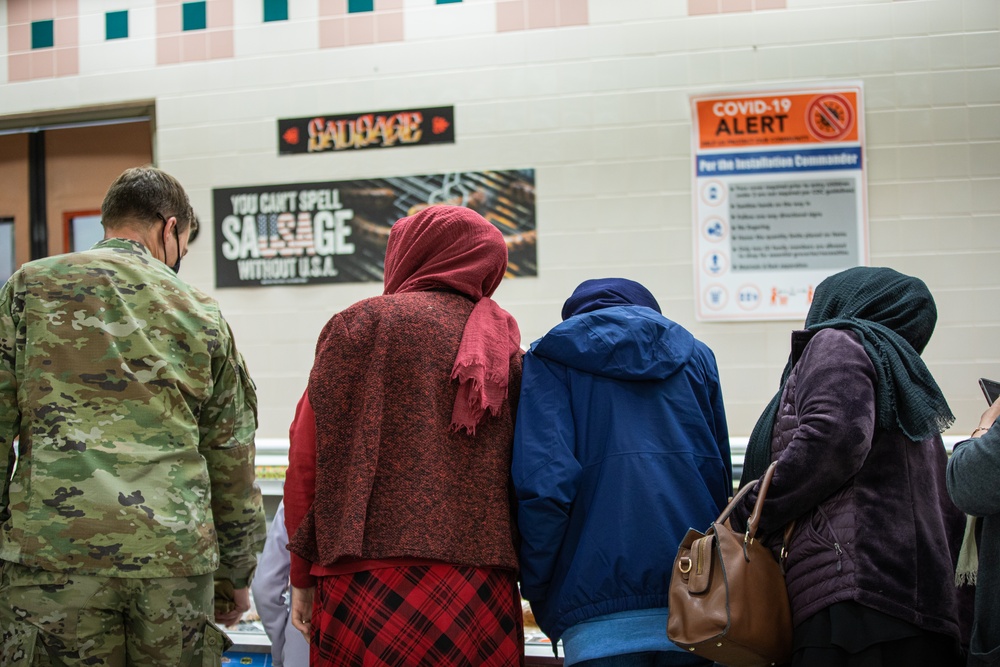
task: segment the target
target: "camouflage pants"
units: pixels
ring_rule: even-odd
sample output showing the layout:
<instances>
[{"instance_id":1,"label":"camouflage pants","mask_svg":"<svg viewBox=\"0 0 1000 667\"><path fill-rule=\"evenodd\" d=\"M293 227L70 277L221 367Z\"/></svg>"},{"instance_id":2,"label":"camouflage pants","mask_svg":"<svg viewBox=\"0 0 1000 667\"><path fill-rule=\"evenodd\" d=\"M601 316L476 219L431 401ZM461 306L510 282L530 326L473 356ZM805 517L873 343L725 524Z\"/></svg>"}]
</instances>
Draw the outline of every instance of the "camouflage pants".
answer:
<instances>
[{"instance_id":1,"label":"camouflage pants","mask_svg":"<svg viewBox=\"0 0 1000 667\"><path fill-rule=\"evenodd\" d=\"M229 639L212 623L214 590L212 574L182 578L131 579L87 576L39 570L0 560L0 665L7 667L185 667L218 666Z\"/></svg>"}]
</instances>

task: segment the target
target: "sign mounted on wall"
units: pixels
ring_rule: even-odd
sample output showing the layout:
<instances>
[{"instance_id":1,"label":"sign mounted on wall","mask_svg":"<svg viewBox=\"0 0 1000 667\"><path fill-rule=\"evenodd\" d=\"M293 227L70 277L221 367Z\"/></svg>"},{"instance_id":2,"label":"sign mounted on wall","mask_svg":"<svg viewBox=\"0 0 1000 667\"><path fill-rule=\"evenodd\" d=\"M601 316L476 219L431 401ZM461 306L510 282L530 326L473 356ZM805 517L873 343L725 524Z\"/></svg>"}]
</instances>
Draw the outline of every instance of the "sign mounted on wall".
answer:
<instances>
[{"instance_id":1,"label":"sign mounted on wall","mask_svg":"<svg viewBox=\"0 0 1000 667\"><path fill-rule=\"evenodd\" d=\"M455 143L454 116L454 107L443 107L358 113L278 120L278 133L279 155L292 155L308 153L341 152L364 149L451 143Z\"/></svg>"},{"instance_id":2,"label":"sign mounted on wall","mask_svg":"<svg viewBox=\"0 0 1000 667\"><path fill-rule=\"evenodd\" d=\"M705 321L804 319L816 285L825 277L847 268L868 263L867 203L862 94L860 83L826 87L698 96L691 97L693 120L693 188L695 271L697 318Z\"/></svg>"},{"instance_id":3,"label":"sign mounted on wall","mask_svg":"<svg viewBox=\"0 0 1000 667\"><path fill-rule=\"evenodd\" d=\"M464 205L480 213L503 233L508 246L508 277L537 275L536 252L534 169L507 171L468 172L348 181L238 187L213 190L213 210L215 230L216 287L240 287L383 281L385 248L393 222L435 204Z\"/></svg>"}]
</instances>

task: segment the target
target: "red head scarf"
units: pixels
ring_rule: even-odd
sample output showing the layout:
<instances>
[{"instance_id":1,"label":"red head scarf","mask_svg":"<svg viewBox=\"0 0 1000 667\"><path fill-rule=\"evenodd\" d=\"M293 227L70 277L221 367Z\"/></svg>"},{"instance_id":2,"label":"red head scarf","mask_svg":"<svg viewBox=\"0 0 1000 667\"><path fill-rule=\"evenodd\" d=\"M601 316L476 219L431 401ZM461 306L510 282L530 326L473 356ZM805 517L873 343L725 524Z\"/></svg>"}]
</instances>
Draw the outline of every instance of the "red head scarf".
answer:
<instances>
[{"instance_id":1,"label":"red head scarf","mask_svg":"<svg viewBox=\"0 0 1000 667\"><path fill-rule=\"evenodd\" d=\"M500 284L507 267L507 247L501 232L480 215L468 208L452 206L433 206L396 222L390 230L385 260L384 295L444 288L455 290L471 298L476 304L466 323L451 377L460 382L452 417L452 429L464 428L472 435L487 410L496 415L507 396L510 358L519 352L520 334L514 318L489 298Z\"/></svg>"}]
</instances>

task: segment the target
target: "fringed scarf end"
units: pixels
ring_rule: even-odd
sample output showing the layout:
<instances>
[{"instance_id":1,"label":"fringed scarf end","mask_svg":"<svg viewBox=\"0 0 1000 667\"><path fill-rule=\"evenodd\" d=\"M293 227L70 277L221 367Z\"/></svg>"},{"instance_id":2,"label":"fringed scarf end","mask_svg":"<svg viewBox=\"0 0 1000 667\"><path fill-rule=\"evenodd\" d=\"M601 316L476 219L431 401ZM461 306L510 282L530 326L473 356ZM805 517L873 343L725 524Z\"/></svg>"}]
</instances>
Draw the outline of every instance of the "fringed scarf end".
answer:
<instances>
[{"instance_id":1,"label":"fringed scarf end","mask_svg":"<svg viewBox=\"0 0 1000 667\"><path fill-rule=\"evenodd\" d=\"M955 587L970 586L977 586L977 572L962 572L960 573L956 573L955 580Z\"/></svg>"},{"instance_id":2,"label":"fringed scarf end","mask_svg":"<svg viewBox=\"0 0 1000 667\"><path fill-rule=\"evenodd\" d=\"M471 424L461 423L453 421L450 426L451 432L458 433L463 429L465 429L466 435L470 437L474 437L476 429L476 424Z\"/></svg>"}]
</instances>

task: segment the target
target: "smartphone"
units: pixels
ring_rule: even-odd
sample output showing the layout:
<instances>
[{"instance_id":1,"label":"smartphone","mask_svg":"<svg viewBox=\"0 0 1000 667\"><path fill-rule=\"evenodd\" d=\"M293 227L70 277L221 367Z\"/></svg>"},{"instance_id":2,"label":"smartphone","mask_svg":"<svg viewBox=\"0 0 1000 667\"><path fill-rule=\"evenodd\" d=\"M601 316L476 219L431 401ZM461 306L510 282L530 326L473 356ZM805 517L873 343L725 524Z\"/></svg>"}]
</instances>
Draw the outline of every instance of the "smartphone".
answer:
<instances>
[{"instance_id":1,"label":"smartphone","mask_svg":"<svg viewBox=\"0 0 1000 667\"><path fill-rule=\"evenodd\" d=\"M979 384L989 405L993 405L1000 396L1000 382L984 378L979 378Z\"/></svg>"}]
</instances>

